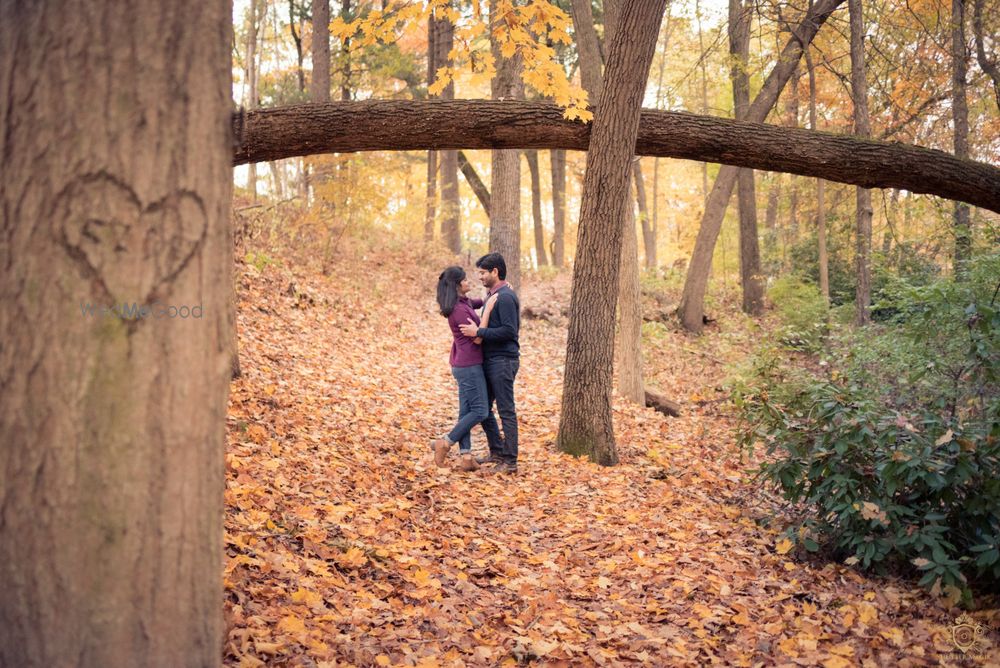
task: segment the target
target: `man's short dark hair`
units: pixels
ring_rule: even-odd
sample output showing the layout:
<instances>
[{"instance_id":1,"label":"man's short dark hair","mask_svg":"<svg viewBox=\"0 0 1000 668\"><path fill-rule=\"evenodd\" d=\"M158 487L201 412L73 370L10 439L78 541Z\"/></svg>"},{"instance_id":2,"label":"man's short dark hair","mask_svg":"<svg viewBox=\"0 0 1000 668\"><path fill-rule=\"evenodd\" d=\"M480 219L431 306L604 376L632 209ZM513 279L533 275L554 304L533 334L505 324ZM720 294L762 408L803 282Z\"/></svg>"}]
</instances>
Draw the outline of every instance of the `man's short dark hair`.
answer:
<instances>
[{"instance_id":1,"label":"man's short dark hair","mask_svg":"<svg viewBox=\"0 0 1000 668\"><path fill-rule=\"evenodd\" d=\"M497 252L491 252L479 258L476 262L476 267L491 271L497 268L499 277L502 281L506 279L507 269L505 261L502 255Z\"/></svg>"}]
</instances>

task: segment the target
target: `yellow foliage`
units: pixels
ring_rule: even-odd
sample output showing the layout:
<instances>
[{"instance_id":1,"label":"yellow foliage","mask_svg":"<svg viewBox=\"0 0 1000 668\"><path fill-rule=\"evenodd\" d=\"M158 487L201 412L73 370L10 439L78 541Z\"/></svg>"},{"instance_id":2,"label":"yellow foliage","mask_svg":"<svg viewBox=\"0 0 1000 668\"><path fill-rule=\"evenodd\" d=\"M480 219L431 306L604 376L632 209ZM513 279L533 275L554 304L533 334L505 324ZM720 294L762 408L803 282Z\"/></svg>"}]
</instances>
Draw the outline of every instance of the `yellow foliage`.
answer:
<instances>
[{"instance_id":1,"label":"yellow foliage","mask_svg":"<svg viewBox=\"0 0 1000 668\"><path fill-rule=\"evenodd\" d=\"M496 22L490 26L492 37L499 42L501 55L505 58L520 57L523 63L522 78L527 86L565 108L564 118L588 122L593 116L587 109L587 96L580 86L571 84L562 65L558 63L549 42L567 44L572 42L569 34L571 19L563 10L546 0L527 0L523 3L512 0L499 0L495 9ZM375 9L349 22L337 16L330 23L329 32L344 43L350 39L352 48L396 41L407 25L426 20L431 16L448 20L455 26L455 45L449 54L453 66L438 68L435 82L428 88L430 95L439 95L456 77L458 71L466 67L474 74L492 77L495 71L495 63L488 46L480 39L486 30L481 4L474 1L472 16L466 17L445 0L427 0L423 4L397 0L389 3L384 10Z\"/></svg>"}]
</instances>

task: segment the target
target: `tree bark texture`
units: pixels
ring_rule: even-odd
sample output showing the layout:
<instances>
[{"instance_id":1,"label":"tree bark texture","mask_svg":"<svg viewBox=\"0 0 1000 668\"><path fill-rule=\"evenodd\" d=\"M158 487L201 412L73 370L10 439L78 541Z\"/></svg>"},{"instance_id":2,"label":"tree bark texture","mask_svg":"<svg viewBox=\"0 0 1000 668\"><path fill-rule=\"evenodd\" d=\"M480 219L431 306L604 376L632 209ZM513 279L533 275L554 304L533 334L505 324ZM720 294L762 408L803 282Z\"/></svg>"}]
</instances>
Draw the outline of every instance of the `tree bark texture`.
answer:
<instances>
[{"instance_id":1,"label":"tree bark texture","mask_svg":"<svg viewBox=\"0 0 1000 668\"><path fill-rule=\"evenodd\" d=\"M564 267L565 262L565 231L566 209L565 191L566 187L566 153L564 149L552 149L550 153L550 167L552 183L553 227L552 252L552 264L558 268Z\"/></svg>"},{"instance_id":2,"label":"tree bark texture","mask_svg":"<svg viewBox=\"0 0 1000 668\"><path fill-rule=\"evenodd\" d=\"M457 253L461 251L462 243L459 198L458 167L457 151L453 150L440 151L441 213L441 225L442 237L451 251Z\"/></svg>"},{"instance_id":3,"label":"tree bark texture","mask_svg":"<svg viewBox=\"0 0 1000 668\"><path fill-rule=\"evenodd\" d=\"M589 105L596 108L603 84L602 75L602 60L598 38L594 25L591 0L572 0L571 11L575 35L575 41L578 52L581 85L588 94Z\"/></svg>"},{"instance_id":4,"label":"tree bark texture","mask_svg":"<svg viewBox=\"0 0 1000 668\"><path fill-rule=\"evenodd\" d=\"M825 185L824 179L816 179L816 195L817 207L816 218L820 290L826 305L830 304L829 275L829 263L826 233ZM809 109L810 129L814 131L818 129L817 98L816 91L815 68L808 48L805 53L809 85Z\"/></svg>"},{"instance_id":5,"label":"tree bark texture","mask_svg":"<svg viewBox=\"0 0 1000 668\"><path fill-rule=\"evenodd\" d=\"M507 280L516 292L520 288L520 151L516 148L504 148L492 151L490 231L490 250L498 252L504 257L507 268ZM496 65L496 73L491 83L491 93L494 100L502 100L501 104L522 99L524 90L520 75L522 65L519 56L504 58L500 52L499 42L494 38L492 28L496 23L496 3L492 3L490 17L492 50Z\"/></svg>"},{"instance_id":6,"label":"tree bark texture","mask_svg":"<svg viewBox=\"0 0 1000 668\"><path fill-rule=\"evenodd\" d=\"M544 237L544 230L541 209L541 194L540 173L538 161L538 154L536 148L524 151L529 170L531 182L531 199L534 239L538 266L548 265Z\"/></svg>"},{"instance_id":7,"label":"tree bark texture","mask_svg":"<svg viewBox=\"0 0 1000 668\"><path fill-rule=\"evenodd\" d=\"M643 401L643 382L641 344L641 313L637 241L635 237L634 206L631 199L631 186L626 186L626 201L622 206L620 221L624 233L619 267L618 322L615 344L615 354L617 359L618 387L619 396L642 405ZM581 78L599 84L587 92L598 101L603 84L602 61L580 58ZM618 0L604 0L604 33L609 38L615 34L619 10ZM584 29L577 32L580 53L600 51L600 41L595 48L590 42L598 40L595 32ZM589 20L587 7L580 7L576 13L584 19L584 26Z\"/></svg>"},{"instance_id":8,"label":"tree bark texture","mask_svg":"<svg viewBox=\"0 0 1000 668\"><path fill-rule=\"evenodd\" d=\"M439 151L429 150L427 153L427 170L425 215L424 238L427 241L432 241L434 236L436 217L437 184L438 162Z\"/></svg>"},{"instance_id":9,"label":"tree bark texture","mask_svg":"<svg viewBox=\"0 0 1000 668\"><path fill-rule=\"evenodd\" d=\"M778 207L781 188L780 179L780 173L772 175L771 184L768 190L767 202L765 212L765 229L773 231L777 228Z\"/></svg>"},{"instance_id":10,"label":"tree bark texture","mask_svg":"<svg viewBox=\"0 0 1000 668\"><path fill-rule=\"evenodd\" d=\"M330 42L329 37L330 11L329 0L312 0L312 19L313 27L312 50L312 72L310 98L314 103L326 103L330 102L331 77L330 72Z\"/></svg>"},{"instance_id":11,"label":"tree bark texture","mask_svg":"<svg viewBox=\"0 0 1000 668\"><path fill-rule=\"evenodd\" d=\"M622 215L629 198L629 168L639 126L640 106L666 0L625 0L621 3L617 29L611 37L604 87L596 110L584 181L577 251L574 270L561 417L557 443L561 451L587 456L601 465L614 465L618 460L613 431L610 396L612 388L615 314L618 288L618 273L623 232Z\"/></svg>"},{"instance_id":12,"label":"tree bark texture","mask_svg":"<svg viewBox=\"0 0 1000 668\"><path fill-rule=\"evenodd\" d=\"M973 0L974 4L973 17L973 29L976 45L977 61L981 68L991 79L998 109L1000 111L1000 68L995 59L991 59L986 52L984 40L986 32L983 24L984 0ZM996 44L996 38L992 41Z\"/></svg>"},{"instance_id":13,"label":"tree bark texture","mask_svg":"<svg viewBox=\"0 0 1000 668\"><path fill-rule=\"evenodd\" d=\"M651 225L645 187L645 182L640 158L636 157L633 162L633 180L636 190L636 198L640 219L643 241L645 265L647 269L654 269L657 264L655 233Z\"/></svg>"},{"instance_id":14,"label":"tree bark texture","mask_svg":"<svg viewBox=\"0 0 1000 668\"><path fill-rule=\"evenodd\" d=\"M799 233L799 188L798 179L792 174L788 180L787 190L789 201L789 216L786 235L783 243L787 246L793 245L797 242ZM800 75L799 68L796 67L787 87L785 105L785 123L787 127L796 128L800 127L799 118L799 104L798 83Z\"/></svg>"},{"instance_id":15,"label":"tree bark texture","mask_svg":"<svg viewBox=\"0 0 1000 668\"><path fill-rule=\"evenodd\" d=\"M460 253L462 244L458 174L459 162L456 150L446 150L439 153L439 174L441 193L440 201L441 233L447 247L454 253ZM454 45L454 27L447 18L432 18L434 37L434 68L448 67L452 64L449 55ZM443 100L452 100L455 96L454 81L450 81L439 96Z\"/></svg>"},{"instance_id":16,"label":"tree bark texture","mask_svg":"<svg viewBox=\"0 0 1000 668\"><path fill-rule=\"evenodd\" d=\"M745 313L759 316L763 311L763 278L760 263L754 171L745 168L738 171L738 203L742 308ZM739 120L745 120L750 101L749 72L750 12L749 7L744 7L741 0L729 0L729 35L732 64L731 69L735 117Z\"/></svg>"},{"instance_id":17,"label":"tree bark texture","mask_svg":"<svg viewBox=\"0 0 1000 668\"><path fill-rule=\"evenodd\" d=\"M436 224L437 204L438 151L428 150L426 161L427 167L425 217L424 236L425 241L433 241ZM429 87L433 84L436 78L437 69L435 39L435 19L431 16L428 20L427 82Z\"/></svg>"},{"instance_id":18,"label":"tree bark texture","mask_svg":"<svg viewBox=\"0 0 1000 668\"><path fill-rule=\"evenodd\" d=\"M618 321L616 352L618 359L618 394L623 398L640 405L645 405L643 365L641 342L642 313L638 255L638 245L633 202L631 197L627 195L621 218L623 231L619 280Z\"/></svg>"},{"instance_id":19,"label":"tree bark texture","mask_svg":"<svg viewBox=\"0 0 1000 668\"><path fill-rule=\"evenodd\" d=\"M967 71L967 47L964 28L965 22L965 0L952 0L951 32L952 36L952 102L954 155L959 158L969 158L968 136L969 132L968 106L966 89ZM971 257L972 249L972 235L969 206L961 202L955 202L953 214L955 240L954 259L954 268L956 276L964 276L966 264Z\"/></svg>"},{"instance_id":20,"label":"tree bark texture","mask_svg":"<svg viewBox=\"0 0 1000 668\"><path fill-rule=\"evenodd\" d=\"M351 62L350 53L351 49L350 42L350 37L343 39L341 46L340 61L341 59L341 101L348 101L352 98L351 79ZM345 23L349 23L353 19L351 5L351 0L341 0L341 6L340 17Z\"/></svg>"},{"instance_id":21,"label":"tree bark texture","mask_svg":"<svg viewBox=\"0 0 1000 668\"><path fill-rule=\"evenodd\" d=\"M699 332L703 329L704 302L715 246L732 192L737 180L738 170L728 164L720 169L707 200L685 282L679 311L683 326L690 331ZM808 46L820 27L844 0L821 0L811 7L782 50L777 62L747 110L746 121L760 123L764 120L777 101L781 91L793 74L804 48Z\"/></svg>"},{"instance_id":22,"label":"tree bark texture","mask_svg":"<svg viewBox=\"0 0 1000 668\"><path fill-rule=\"evenodd\" d=\"M959 159L947 152L899 143L891 143L834 134L676 112L642 110L635 154L697 160L812 177L872 188L896 188L958 200L1000 213L1000 168L981 162ZM233 164L331 152L394 150L526 148L588 150L592 125L563 119L560 107L540 102L471 100L431 101L380 100L261 109L247 114L233 156Z\"/></svg>"},{"instance_id":23,"label":"tree bark texture","mask_svg":"<svg viewBox=\"0 0 1000 668\"><path fill-rule=\"evenodd\" d=\"M871 190L859 186L856 190L856 309L855 322L859 325L867 324L870 320L871 282L871 261L872 215ZM861 0L848 0L850 20L851 48L851 87L853 102L854 132L858 137L867 138L871 133L868 107L864 39L865 30L864 26L863 9Z\"/></svg>"},{"instance_id":24,"label":"tree bark texture","mask_svg":"<svg viewBox=\"0 0 1000 668\"><path fill-rule=\"evenodd\" d=\"M182 0L160 3L130 2L0 2L0 156L0 453L0 666L23 668L66 666L219 666L223 639L223 558L224 430L229 382L233 251L229 217L232 191L232 4L216 0ZM139 306L153 306L142 318Z\"/></svg>"},{"instance_id":25,"label":"tree bark texture","mask_svg":"<svg viewBox=\"0 0 1000 668\"><path fill-rule=\"evenodd\" d=\"M468 184L480 202L485 212L489 215L491 198L490 193L473 166L463 151L457 151L458 165Z\"/></svg>"}]
</instances>

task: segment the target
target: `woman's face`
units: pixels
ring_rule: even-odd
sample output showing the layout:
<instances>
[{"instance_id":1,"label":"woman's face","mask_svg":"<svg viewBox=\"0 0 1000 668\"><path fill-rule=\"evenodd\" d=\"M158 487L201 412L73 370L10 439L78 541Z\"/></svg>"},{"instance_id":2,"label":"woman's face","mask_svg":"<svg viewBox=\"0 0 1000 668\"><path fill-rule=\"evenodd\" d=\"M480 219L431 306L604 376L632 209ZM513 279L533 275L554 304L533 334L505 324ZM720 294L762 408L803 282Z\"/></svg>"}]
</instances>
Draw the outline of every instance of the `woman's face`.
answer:
<instances>
[{"instance_id":1,"label":"woman's face","mask_svg":"<svg viewBox=\"0 0 1000 668\"><path fill-rule=\"evenodd\" d=\"M459 296L465 296L471 288L471 283L467 275L457 286L457 291Z\"/></svg>"}]
</instances>

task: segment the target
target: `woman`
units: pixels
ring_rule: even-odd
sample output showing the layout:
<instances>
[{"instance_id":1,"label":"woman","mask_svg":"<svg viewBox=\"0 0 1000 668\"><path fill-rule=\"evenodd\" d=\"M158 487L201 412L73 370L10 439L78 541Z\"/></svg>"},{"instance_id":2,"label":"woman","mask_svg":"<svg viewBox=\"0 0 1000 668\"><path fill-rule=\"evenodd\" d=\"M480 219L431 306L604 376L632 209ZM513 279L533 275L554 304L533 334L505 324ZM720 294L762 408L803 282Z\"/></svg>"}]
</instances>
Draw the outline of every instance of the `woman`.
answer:
<instances>
[{"instance_id":1,"label":"woman","mask_svg":"<svg viewBox=\"0 0 1000 668\"><path fill-rule=\"evenodd\" d=\"M483 358L479 340L467 337L461 333L459 326L471 320L479 325L480 319L475 310L483 305L483 301L466 297L472 284L461 267L453 266L445 269L440 275L437 290L437 299L442 316L446 316L453 335L450 364L459 389L459 418L453 429L447 434L435 440L433 444L435 463L440 467L445 467L447 454L452 444L458 442L460 457L458 468L464 471L475 471L479 467L472 456L470 434L472 427L486 419L488 412L487 386L482 366Z\"/></svg>"}]
</instances>

